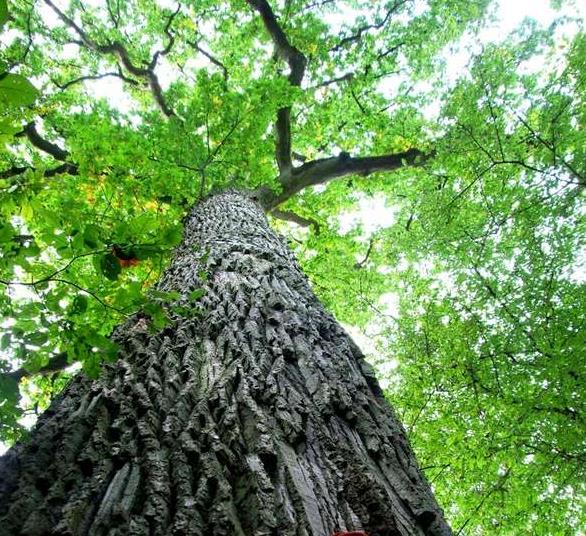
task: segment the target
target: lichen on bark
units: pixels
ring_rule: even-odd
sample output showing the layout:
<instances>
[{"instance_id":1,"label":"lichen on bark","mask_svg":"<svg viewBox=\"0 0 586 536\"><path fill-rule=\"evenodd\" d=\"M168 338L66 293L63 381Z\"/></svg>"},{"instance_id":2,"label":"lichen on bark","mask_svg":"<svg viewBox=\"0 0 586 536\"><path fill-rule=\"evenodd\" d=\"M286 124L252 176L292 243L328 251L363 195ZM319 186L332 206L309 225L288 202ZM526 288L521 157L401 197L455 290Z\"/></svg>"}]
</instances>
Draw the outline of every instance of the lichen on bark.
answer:
<instances>
[{"instance_id":1,"label":"lichen on bark","mask_svg":"<svg viewBox=\"0 0 586 536\"><path fill-rule=\"evenodd\" d=\"M184 314L170 313L171 325L154 331L147 316L137 315L118 328L112 338L121 346L117 362L106 366L97 381L78 374L40 419L29 442L15 446L0 461L0 535L257 535L328 536L336 531L365 530L370 536L449 535L450 531L416 462L401 426L383 396L372 370L356 345L318 301L285 243L270 229L261 208L243 193L222 193L199 203L186 218L184 239L157 287L162 291L177 291ZM194 303L192 291L203 288L204 294Z\"/></svg>"}]
</instances>

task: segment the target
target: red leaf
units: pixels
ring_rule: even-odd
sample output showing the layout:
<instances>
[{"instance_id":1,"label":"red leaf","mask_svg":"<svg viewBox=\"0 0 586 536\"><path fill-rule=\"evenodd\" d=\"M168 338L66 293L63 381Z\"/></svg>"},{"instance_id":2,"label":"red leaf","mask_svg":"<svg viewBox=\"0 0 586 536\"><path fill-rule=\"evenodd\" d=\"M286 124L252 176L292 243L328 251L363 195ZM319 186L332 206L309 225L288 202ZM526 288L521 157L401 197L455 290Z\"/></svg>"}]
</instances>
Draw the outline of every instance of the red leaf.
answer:
<instances>
[{"instance_id":1,"label":"red leaf","mask_svg":"<svg viewBox=\"0 0 586 536\"><path fill-rule=\"evenodd\" d=\"M120 259L119 257L118 261L119 259L120 266L124 268L138 265L140 261L139 260L134 258L130 259Z\"/></svg>"}]
</instances>

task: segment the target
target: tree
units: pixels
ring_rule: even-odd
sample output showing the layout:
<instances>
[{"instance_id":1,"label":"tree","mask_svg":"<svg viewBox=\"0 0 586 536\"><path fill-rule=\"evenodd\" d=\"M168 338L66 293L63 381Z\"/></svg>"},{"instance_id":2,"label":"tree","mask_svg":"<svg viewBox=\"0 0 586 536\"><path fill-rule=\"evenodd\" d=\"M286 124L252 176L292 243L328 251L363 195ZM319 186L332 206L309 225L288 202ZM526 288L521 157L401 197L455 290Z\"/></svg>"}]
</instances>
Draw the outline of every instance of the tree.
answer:
<instances>
[{"instance_id":1,"label":"tree","mask_svg":"<svg viewBox=\"0 0 586 536\"><path fill-rule=\"evenodd\" d=\"M238 193L223 193L199 203L185 221L185 238L156 289L173 301L172 323L161 330L149 315L135 315L112 336L120 348L119 359L95 381L79 375L44 414L29 443L8 453L1 467L2 527L10 534L46 534L50 532L77 534L329 534L339 530L364 529L371 534L451 534L413 457L399 423L393 417L374 376L357 347L319 303L279 236L270 231L260 208Z\"/></svg>"},{"instance_id":2,"label":"tree","mask_svg":"<svg viewBox=\"0 0 586 536\"><path fill-rule=\"evenodd\" d=\"M583 373L578 336L584 305L563 271L576 265L583 235L579 218L583 177L583 38L580 33L557 58L564 69L523 73L529 60L560 45L552 33L528 24L504 45L487 47L455 86L444 83L441 66L447 45L475 32L488 6L486 1L374 2L183 2L176 4L108 1L59 3L49 0L36 6L17 1L10 5L10 37L3 55L0 96L7 105L2 117L2 251L0 280L9 290L1 300L6 318L1 346L9 352L2 378L1 433L6 440L23 436L18 388L41 409L59 395L42 429L50 432L78 392L120 380L114 371L136 366L124 338L136 336L140 348L177 355L177 350L156 343L187 324L207 330L215 284L205 267L224 262L220 253L198 249L188 284L179 288L154 285L181 239L181 218L200 200L238 198L209 195L229 188L250 192L289 239L320 299L337 318L362 327L374 316L383 319L377 300L384 292L397 291L403 304L399 321L385 326L390 355L399 356L402 382L393 382L392 392L426 467L460 532L468 530L545 532L579 525L583 450L580 385ZM114 480L107 500L91 514L92 531L104 531L103 523L125 523L130 492L140 476L122 419L100 441L130 449L106 458L98 471L93 451L82 459L67 484L94 494L81 480L98 481L103 471ZM370 236L338 229L337 218L363 196L383 195L399 207L395 223ZM414 473L416 491L393 515L407 509L411 530L447 530L419 475ZM284 451L264 445L250 461L259 474L249 498L260 503L284 473ZM362 505L380 500L381 481L362 489L358 484L374 479L367 464L381 454L368 451L344 490L359 490ZM286 313L266 304L267 331L283 336L283 356L268 350L289 374L296 360L279 328ZM278 406L280 427L289 420L287 440L296 446L297 417L326 424L296 407L291 394L290 407ZM97 423L115 422L122 399L106 392L92 409ZM363 526L373 531L396 522L360 507L359 520L340 514L346 528ZM358 430L364 420L354 416L358 408L344 400L329 418ZM223 498L215 519L227 524L228 489L208 472L209 494ZM65 497L46 476L22 487L42 496ZM54 372L81 362L84 373L60 396L68 375ZM155 493L147 518L156 525L169 519ZM474 462L463 438L471 437L492 464ZM557 386L545 404L535 402L534 384ZM229 406L227 397L204 411L208 423ZM436 99L443 105L440 117L429 119L420 110ZM175 493L189 494L179 474L166 480ZM211 439L209 445L223 467L237 467L233 458L225 459ZM271 527L272 519L249 516L244 526ZM105 82L119 89L106 100L95 96ZM352 345L335 327L343 361ZM43 526L51 510L40 509L29 523ZM235 302L222 320L231 327L240 306ZM444 401L453 402L463 416L454 422ZM347 385L345 371L337 370L330 384ZM449 295L437 291L438 276L449 281ZM520 448L538 463L513 459ZM540 490L528 491L535 474L541 475ZM569 433L543 436L550 425ZM520 276L527 292L511 292ZM502 382L502 368L512 368L511 381ZM551 464L560 464L559 477L548 474ZM156 389L152 368L146 389ZM431 276L419 268L432 261ZM551 264L548 251L555 251L559 262ZM404 445L401 433L389 444ZM6 18L4 4L0 3L0 23Z\"/></svg>"}]
</instances>

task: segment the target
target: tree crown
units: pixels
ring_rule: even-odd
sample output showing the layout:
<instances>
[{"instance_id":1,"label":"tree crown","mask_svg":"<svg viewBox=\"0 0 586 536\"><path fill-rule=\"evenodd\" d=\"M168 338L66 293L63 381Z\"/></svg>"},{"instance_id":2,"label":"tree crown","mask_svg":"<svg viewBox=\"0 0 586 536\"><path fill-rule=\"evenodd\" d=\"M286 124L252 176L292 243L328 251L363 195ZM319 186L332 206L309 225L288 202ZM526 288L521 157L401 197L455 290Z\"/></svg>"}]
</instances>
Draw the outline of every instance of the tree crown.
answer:
<instances>
[{"instance_id":1,"label":"tree crown","mask_svg":"<svg viewBox=\"0 0 586 536\"><path fill-rule=\"evenodd\" d=\"M446 59L463 35L473 41L492 12L488 0L304 1L269 2L265 0L178 2L46 0L37 3L0 1L0 24L4 24L0 64L0 268L2 327L0 438L11 441L25 433L18 419L33 406L43 408L65 382L64 366L79 362L86 374L98 375L101 363L116 358L116 347L107 339L115 324L140 310L162 328L175 296L149 291L180 241L185 210L213 191L229 188L252 190L297 253L320 298L340 320L363 328L376 318L387 371L396 358L400 367L386 382L431 479L456 526L465 531L563 531L585 519L577 505L584 492L583 383L584 285L578 274L584 245L583 192L586 176L584 120L586 39L579 19L567 35L568 21L560 18L549 29L529 20L505 39L475 48L468 67L456 80L446 76ZM340 218L371 199L387 205L389 225L345 227ZM397 312L385 311L384 298L397 301ZM19 405L19 385L30 407Z\"/></svg>"}]
</instances>

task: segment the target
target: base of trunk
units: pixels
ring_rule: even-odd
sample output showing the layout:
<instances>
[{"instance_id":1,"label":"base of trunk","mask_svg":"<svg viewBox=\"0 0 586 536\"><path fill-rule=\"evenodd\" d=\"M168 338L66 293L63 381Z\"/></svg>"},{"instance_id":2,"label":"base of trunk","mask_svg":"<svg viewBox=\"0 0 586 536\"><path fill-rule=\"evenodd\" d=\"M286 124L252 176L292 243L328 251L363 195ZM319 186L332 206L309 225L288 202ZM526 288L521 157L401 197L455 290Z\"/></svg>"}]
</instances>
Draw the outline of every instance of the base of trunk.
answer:
<instances>
[{"instance_id":1,"label":"base of trunk","mask_svg":"<svg viewBox=\"0 0 586 536\"><path fill-rule=\"evenodd\" d=\"M143 535L267 535L328 536L337 531L363 530L371 536L452 534L416 464L402 428L383 397L374 375L355 344L319 303L283 242L270 230L259 206L238 193L217 195L196 207L186 222L185 239L158 289L181 292L179 303L193 314L173 315L172 325L153 334L148 317L136 317L120 328L114 338L120 345L120 360L106 368L98 381L77 377L40 420L30 442L13 448L0 462L0 534ZM198 287L206 293L195 305L188 296Z\"/></svg>"}]
</instances>

